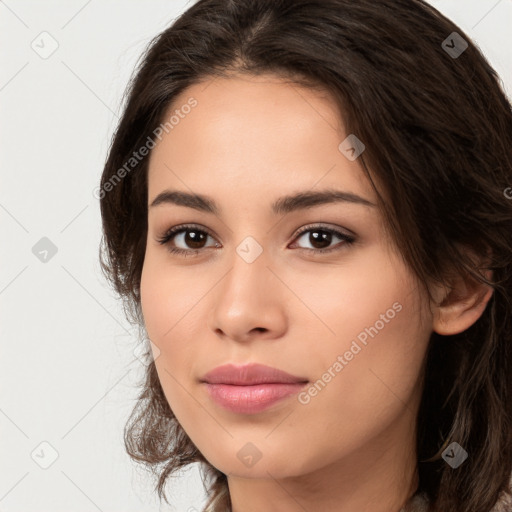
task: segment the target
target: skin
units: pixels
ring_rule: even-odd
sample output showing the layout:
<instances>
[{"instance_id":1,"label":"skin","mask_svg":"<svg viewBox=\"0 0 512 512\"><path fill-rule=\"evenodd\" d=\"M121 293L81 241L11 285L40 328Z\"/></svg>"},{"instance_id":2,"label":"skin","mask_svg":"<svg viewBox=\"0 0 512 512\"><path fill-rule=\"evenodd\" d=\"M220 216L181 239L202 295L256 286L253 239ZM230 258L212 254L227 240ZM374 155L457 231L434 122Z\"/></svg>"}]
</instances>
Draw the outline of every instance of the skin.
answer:
<instances>
[{"instance_id":1,"label":"skin","mask_svg":"<svg viewBox=\"0 0 512 512\"><path fill-rule=\"evenodd\" d=\"M337 147L347 136L339 111L326 93L293 85L273 75L259 76L238 75L197 84L182 92L173 105L172 111L194 97L199 104L164 136L151 153L148 178L148 205L165 189L206 194L216 201L221 211L218 215L168 203L149 208L147 245L141 281L141 304L148 336L160 352L155 362L167 402L190 438L211 464L227 475L234 512L278 511L397 512L417 489L416 416L422 392L422 371L430 333L452 334L463 331L478 319L493 292L454 279L450 287L435 288L435 303L430 304L387 235L379 208L346 202L324 204L277 216L269 208L278 197L298 192L332 188L352 192L376 204L377 197L364 176L358 159L350 162ZM373 326L396 302L403 306L353 358L306 405L293 396L256 415L237 414L223 409L210 399L199 379L211 369L226 363L259 362L317 382L366 327ZM192 250L180 233L167 246L157 243L169 228L191 222L210 232L198 254L186 257L169 253L168 246ZM330 247L339 249L321 255L307 232L297 235L299 228L317 223L356 235L356 241L349 246L333 235ZM263 251L251 264L237 254L236 248L250 235ZM249 442L261 452L261 459L249 468L236 455Z\"/></svg>"}]
</instances>

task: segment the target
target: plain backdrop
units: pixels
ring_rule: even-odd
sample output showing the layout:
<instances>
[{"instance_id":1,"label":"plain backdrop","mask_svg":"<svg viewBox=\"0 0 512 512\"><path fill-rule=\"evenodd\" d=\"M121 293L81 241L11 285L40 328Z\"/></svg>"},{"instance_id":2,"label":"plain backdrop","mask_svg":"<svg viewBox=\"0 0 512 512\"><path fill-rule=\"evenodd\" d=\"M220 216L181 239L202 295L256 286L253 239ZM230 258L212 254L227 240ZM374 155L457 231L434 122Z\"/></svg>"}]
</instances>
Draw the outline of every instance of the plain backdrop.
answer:
<instances>
[{"instance_id":1,"label":"plain backdrop","mask_svg":"<svg viewBox=\"0 0 512 512\"><path fill-rule=\"evenodd\" d=\"M148 42L191 4L182 0L118 1L82 0L55 1L0 0L0 220L1 224L0 307L0 512L111 512L200 511L205 498L197 467L192 467L169 486L175 507L159 503L149 475L134 465L125 452L121 432L132 408L144 366L137 356L137 334L124 319L121 305L102 277L98 260L101 225L98 200L94 197L111 137L119 117L122 95L136 62ZM512 0L432 0L432 4L470 35L502 77L508 96L512 97Z\"/></svg>"}]
</instances>

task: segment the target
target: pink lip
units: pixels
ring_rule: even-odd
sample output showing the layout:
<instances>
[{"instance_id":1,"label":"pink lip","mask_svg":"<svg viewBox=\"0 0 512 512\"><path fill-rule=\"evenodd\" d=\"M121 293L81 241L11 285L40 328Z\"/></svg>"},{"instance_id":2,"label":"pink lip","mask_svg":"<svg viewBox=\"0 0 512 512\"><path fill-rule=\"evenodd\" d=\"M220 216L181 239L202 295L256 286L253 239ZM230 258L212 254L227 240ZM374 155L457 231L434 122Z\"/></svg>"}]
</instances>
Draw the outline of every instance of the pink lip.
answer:
<instances>
[{"instance_id":1,"label":"pink lip","mask_svg":"<svg viewBox=\"0 0 512 512\"><path fill-rule=\"evenodd\" d=\"M306 378L294 376L281 370L258 364L239 366L228 364L216 368L199 380L206 384L206 388L211 398L217 403L223 407L234 412L250 414L260 412L269 407L273 404L300 391L308 381Z\"/></svg>"}]
</instances>

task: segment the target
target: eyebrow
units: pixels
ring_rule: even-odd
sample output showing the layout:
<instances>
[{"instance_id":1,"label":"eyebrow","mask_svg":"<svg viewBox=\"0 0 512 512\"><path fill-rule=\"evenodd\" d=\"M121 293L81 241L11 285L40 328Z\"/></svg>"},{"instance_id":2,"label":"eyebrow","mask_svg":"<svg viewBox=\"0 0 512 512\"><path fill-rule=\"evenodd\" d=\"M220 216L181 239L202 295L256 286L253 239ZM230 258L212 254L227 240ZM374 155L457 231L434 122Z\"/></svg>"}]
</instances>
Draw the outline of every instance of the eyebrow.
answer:
<instances>
[{"instance_id":1,"label":"eyebrow","mask_svg":"<svg viewBox=\"0 0 512 512\"><path fill-rule=\"evenodd\" d=\"M271 209L274 214L284 214L325 204L342 202L362 205L375 208L376 204L351 192L346 192L333 189L327 189L318 191L306 191L282 197L278 199L271 205ZM172 204L191 208L216 215L220 215L221 210L213 199L205 195L174 190L165 190L156 196L149 206L152 208L164 204Z\"/></svg>"}]
</instances>

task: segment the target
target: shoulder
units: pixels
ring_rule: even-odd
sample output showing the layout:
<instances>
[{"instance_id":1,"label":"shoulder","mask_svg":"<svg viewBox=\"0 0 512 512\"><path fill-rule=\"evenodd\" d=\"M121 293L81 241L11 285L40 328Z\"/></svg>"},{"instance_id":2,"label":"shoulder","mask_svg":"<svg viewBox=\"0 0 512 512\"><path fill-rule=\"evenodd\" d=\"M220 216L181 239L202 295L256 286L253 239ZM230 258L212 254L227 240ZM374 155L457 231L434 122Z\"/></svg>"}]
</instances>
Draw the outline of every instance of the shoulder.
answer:
<instances>
[{"instance_id":1,"label":"shoulder","mask_svg":"<svg viewBox=\"0 0 512 512\"><path fill-rule=\"evenodd\" d=\"M428 495L424 492L416 492L407 503L405 507L400 510L400 512L427 512L429 503Z\"/></svg>"},{"instance_id":2,"label":"shoulder","mask_svg":"<svg viewBox=\"0 0 512 512\"><path fill-rule=\"evenodd\" d=\"M509 481L509 493L503 492L500 498L490 512L512 512L512 474Z\"/></svg>"},{"instance_id":3,"label":"shoulder","mask_svg":"<svg viewBox=\"0 0 512 512\"><path fill-rule=\"evenodd\" d=\"M405 507L400 510L400 512L428 512L430 500L425 492L417 492L410 500ZM490 512L512 512L512 473L511 475L509 485L509 493L503 492L498 500Z\"/></svg>"}]
</instances>

